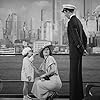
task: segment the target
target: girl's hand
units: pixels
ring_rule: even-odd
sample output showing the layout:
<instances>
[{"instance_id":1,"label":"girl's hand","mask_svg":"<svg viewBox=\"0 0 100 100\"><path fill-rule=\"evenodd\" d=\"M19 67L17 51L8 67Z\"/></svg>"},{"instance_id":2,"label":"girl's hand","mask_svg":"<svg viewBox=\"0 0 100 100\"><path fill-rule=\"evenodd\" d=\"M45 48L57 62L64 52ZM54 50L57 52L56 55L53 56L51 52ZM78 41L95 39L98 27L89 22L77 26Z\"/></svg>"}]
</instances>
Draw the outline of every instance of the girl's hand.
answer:
<instances>
[{"instance_id":1,"label":"girl's hand","mask_svg":"<svg viewBox=\"0 0 100 100\"><path fill-rule=\"evenodd\" d=\"M33 52L33 56L39 55L38 54L38 52Z\"/></svg>"},{"instance_id":2,"label":"girl's hand","mask_svg":"<svg viewBox=\"0 0 100 100\"><path fill-rule=\"evenodd\" d=\"M40 80L40 77L36 77L35 80L35 81Z\"/></svg>"}]
</instances>

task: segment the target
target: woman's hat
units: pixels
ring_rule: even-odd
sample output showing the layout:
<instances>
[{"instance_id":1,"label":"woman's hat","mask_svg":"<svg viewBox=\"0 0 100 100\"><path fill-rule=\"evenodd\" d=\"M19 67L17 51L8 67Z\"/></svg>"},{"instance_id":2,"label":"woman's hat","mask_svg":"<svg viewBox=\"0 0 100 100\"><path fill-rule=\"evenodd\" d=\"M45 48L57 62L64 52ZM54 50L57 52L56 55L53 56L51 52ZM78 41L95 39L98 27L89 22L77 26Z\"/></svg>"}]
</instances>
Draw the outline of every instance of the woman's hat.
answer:
<instances>
[{"instance_id":1,"label":"woman's hat","mask_svg":"<svg viewBox=\"0 0 100 100\"><path fill-rule=\"evenodd\" d=\"M43 47L42 47L39 52L40 57L43 58L44 58L43 54L43 50L46 48L49 48L50 52L50 55L52 55L53 46L51 45L47 45Z\"/></svg>"},{"instance_id":2,"label":"woman's hat","mask_svg":"<svg viewBox=\"0 0 100 100\"><path fill-rule=\"evenodd\" d=\"M27 53L31 50L33 50L29 47L25 47L22 52L23 57L24 56L28 54Z\"/></svg>"}]
</instances>

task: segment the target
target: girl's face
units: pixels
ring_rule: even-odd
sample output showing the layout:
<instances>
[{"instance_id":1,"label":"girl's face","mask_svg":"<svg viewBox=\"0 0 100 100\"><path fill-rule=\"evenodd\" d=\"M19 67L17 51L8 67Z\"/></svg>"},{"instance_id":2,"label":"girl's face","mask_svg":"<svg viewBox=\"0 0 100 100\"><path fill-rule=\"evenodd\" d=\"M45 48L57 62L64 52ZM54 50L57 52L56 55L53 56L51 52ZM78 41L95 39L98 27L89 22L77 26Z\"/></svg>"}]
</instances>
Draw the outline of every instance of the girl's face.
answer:
<instances>
[{"instance_id":1,"label":"girl's face","mask_svg":"<svg viewBox=\"0 0 100 100\"><path fill-rule=\"evenodd\" d=\"M43 51L43 55L46 56L47 56L51 53L50 52L49 48L45 48Z\"/></svg>"},{"instance_id":2,"label":"girl's face","mask_svg":"<svg viewBox=\"0 0 100 100\"><path fill-rule=\"evenodd\" d=\"M28 54L28 57L31 57L33 54L32 50L30 50Z\"/></svg>"}]
</instances>

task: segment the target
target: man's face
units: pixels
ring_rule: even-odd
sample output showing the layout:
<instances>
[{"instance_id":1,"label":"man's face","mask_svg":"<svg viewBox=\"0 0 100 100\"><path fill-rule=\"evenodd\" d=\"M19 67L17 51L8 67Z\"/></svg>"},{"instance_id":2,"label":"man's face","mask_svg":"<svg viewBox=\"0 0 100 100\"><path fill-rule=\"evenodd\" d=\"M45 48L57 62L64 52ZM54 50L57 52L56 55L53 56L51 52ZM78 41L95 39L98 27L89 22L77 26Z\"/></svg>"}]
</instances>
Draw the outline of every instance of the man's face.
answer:
<instances>
[{"instance_id":1,"label":"man's face","mask_svg":"<svg viewBox=\"0 0 100 100\"><path fill-rule=\"evenodd\" d=\"M70 12L68 10L63 12L68 19L70 19Z\"/></svg>"}]
</instances>

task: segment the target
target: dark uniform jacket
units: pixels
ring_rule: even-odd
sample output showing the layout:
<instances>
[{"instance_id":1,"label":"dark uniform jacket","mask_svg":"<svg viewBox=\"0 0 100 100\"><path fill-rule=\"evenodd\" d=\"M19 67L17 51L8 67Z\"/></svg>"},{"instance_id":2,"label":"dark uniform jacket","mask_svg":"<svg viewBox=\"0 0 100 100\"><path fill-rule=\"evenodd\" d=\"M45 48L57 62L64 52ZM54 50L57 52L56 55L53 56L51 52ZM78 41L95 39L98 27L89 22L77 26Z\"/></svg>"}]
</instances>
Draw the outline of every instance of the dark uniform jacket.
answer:
<instances>
[{"instance_id":1,"label":"dark uniform jacket","mask_svg":"<svg viewBox=\"0 0 100 100\"><path fill-rule=\"evenodd\" d=\"M82 54L84 50L85 48L86 50L87 44L87 38L83 29L83 27L80 21L76 16L72 16L72 17L68 23L68 34L69 42L69 46L71 46L72 48L73 44L75 48L76 47L78 51Z\"/></svg>"}]
</instances>

